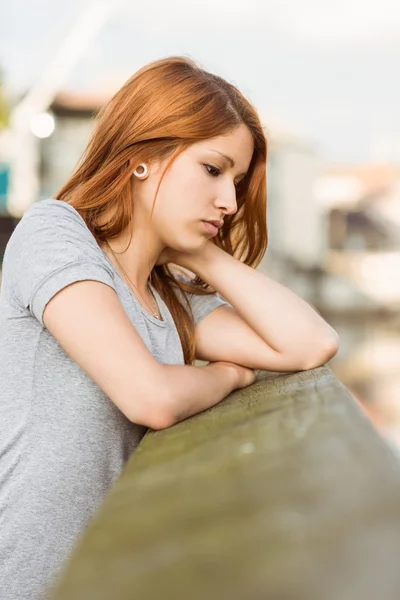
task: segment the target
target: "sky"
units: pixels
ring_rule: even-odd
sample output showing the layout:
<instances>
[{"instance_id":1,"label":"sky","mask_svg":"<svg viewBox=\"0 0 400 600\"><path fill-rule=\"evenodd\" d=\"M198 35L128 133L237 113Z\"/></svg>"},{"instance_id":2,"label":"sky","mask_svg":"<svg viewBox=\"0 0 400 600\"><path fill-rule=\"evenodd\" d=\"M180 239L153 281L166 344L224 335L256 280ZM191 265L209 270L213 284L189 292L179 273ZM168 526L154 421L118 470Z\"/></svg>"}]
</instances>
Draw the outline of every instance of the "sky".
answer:
<instances>
[{"instance_id":1,"label":"sky","mask_svg":"<svg viewBox=\"0 0 400 600\"><path fill-rule=\"evenodd\" d=\"M182 54L195 59L205 68L235 83L257 107L264 121L272 130L288 132L310 142L325 161L339 163L400 161L400 4L398 0L182 0L154 0L140 3L133 0L97 0L95 13L89 19L99 18L102 9L108 12L108 19L87 46L60 85L61 89L84 91L113 91L140 67L150 61L164 56ZM0 61L7 85L14 93L26 90L44 73L84 10L89 9L94 1L72 0L0 0Z\"/></svg>"}]
</instances>

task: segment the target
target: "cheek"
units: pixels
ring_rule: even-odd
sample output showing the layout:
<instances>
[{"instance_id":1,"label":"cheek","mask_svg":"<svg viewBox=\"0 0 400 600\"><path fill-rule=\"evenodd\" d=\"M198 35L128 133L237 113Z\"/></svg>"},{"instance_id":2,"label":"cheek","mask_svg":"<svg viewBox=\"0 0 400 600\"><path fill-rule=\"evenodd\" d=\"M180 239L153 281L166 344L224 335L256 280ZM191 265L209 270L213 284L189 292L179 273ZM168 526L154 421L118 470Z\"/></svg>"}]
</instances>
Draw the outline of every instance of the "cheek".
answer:
<instances>
[{"instance_id":1,"label":"cheek","mask_svg":"<svg viewBox=\"0 0 400 600\"><path fill-rule=\"evenodd\" d=\"M186 174L179 174L179 177L172 177L165 181L160 189L157 201L163 214L167 213L169 214L173 213L179 216L183 220L188 216L197 214L201 209L200 202L204 185L202 186L201 178L187 172Z\"/></svg>"},{"instance_id":2,"label":"cheek","mask_svg":"<svg viewBox=\"0 0 400 600\"><path fill-rule=\"evenodd\" d=\"M204 173L202 170L203 167L191 158L183 157L181 161L177 160L172 166L170 170L166 175L164 180L171 193L190 194L195 192L199 185L204 185L205 181Z\"/></svg>"}]
</instances>

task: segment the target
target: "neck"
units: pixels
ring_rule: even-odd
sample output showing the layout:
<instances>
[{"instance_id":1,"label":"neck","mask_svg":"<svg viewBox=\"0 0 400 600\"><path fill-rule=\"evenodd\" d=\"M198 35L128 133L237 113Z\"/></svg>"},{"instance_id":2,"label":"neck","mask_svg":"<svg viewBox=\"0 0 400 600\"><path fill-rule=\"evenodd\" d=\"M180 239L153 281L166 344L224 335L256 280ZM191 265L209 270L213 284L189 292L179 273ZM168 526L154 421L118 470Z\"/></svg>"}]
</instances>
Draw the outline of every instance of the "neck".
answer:
<instances>
[{"instance_id":1,"label":"neck","mask_svg":"<svg viewBox=\"0 0 400 600\"><path fill-rule=\"evenodd\" d=\"M158 248L151 240L147 231L142 234L135 233L130 241L130 235L122 235L115 239L109 241L102 245L103 249L118 270L122 270L132 284L138 289L140 294L148 295L148 283L152 270L155 265L160 252Z\"/></svg>"},{"instance_id":2,"label":"neck","mask_svg":"<svg viewBox=\"0 0 400 600\"><path fill-rule=\"evenodd\" d=\"M153 293L149 288L147 279L142 290L139 289L139 283L135 284L127 272L128 265L123 266L120 259L117 255L115 250L106 242L103 249L107 254L117 270L119 271L121 276L125 279L128 286L136 296L139 296L138 300L146 310L150 310L151 314L158 319L162 319L159 307L156 299ZM124 262L126 263L126 257ZM150 275L151 269L149 273Z\"/></svg>"}]
</instances>

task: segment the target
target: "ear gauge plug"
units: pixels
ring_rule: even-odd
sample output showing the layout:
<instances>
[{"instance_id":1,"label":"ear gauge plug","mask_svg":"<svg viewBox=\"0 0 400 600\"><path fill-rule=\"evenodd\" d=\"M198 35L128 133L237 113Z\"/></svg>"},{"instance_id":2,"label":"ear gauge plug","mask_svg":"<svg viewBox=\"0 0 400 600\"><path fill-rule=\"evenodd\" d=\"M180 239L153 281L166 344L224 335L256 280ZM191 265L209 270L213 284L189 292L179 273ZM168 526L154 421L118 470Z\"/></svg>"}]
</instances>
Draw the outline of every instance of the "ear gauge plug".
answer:
<instances>
[{"instance_id":1,"label":"ear gauge plug","mask_svg":"<svg viewBox=\"0 0 400 600\"><path fill-rule=\"evenodd\" d=\"M140 163L133 172L135 176L140 179L145 179L148 175L149 171L148 166L144 163Z\"/></svg>"}]
</instances>

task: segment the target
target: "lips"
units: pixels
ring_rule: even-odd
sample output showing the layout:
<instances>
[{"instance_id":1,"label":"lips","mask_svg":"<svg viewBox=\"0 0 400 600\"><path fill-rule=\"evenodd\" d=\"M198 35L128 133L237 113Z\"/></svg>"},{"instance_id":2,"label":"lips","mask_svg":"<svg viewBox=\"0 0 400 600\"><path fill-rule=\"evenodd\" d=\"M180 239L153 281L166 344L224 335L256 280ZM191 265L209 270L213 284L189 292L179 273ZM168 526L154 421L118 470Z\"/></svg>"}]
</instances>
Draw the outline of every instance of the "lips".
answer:
<instances>
[{"instance_id":1,"label":"lips","mask_svg":"<svg viewBox=\"0 0 400 600\"><path fill-rule=\"evenodd\" d=\"M214 236L218 234L218 227L217 227L212 223L207 221L203 221L204 226L207 232Z\"/></svg>"},{"instance_id":2,"label":"lips","mask_svg":"<svg viewBox=\"0 0 400 600\"><path fill-rule=\"evenodd\" d=\"M223 221L221 220L212 220L208 221L205 221L212 224L219 229L223 226Z\"/></svg>"}]
</instances>

